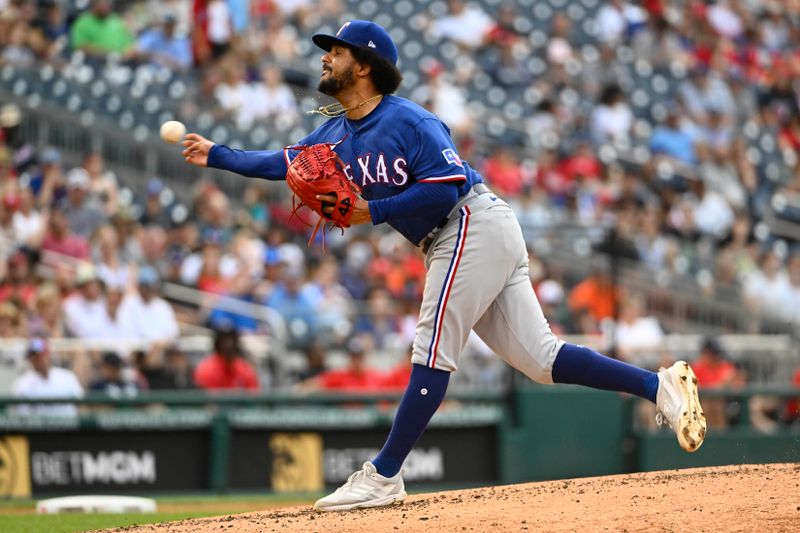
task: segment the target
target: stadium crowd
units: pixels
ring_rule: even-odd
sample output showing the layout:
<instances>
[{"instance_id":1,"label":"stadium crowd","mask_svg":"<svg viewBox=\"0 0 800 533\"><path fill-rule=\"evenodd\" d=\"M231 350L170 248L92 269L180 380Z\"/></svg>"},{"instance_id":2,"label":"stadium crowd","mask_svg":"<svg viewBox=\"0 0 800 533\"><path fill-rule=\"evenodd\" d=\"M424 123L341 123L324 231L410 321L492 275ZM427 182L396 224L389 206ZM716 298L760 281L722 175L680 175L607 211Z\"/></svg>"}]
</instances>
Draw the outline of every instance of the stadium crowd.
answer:
<instances>
[{"instance_id":1,"label":"stadium crowd","mask_svg":"<svg viewBox=\"0 0 800 533\"><path fill-rule=\"evenodd\" d=\"M652 272L694 277L703 295L800 325L800 253L797 224L784 234L771 231L774 207L800 204L800 101L795 81L800 73L800 1L605 1L594 16L591 48L576 46L579 24L567 11L553 13L545 42L533 43L519 25L522 6L509 3L498 6L450 0L418 31L457 46L454 57L408 66L421 80L404 94L433 110L451 127L463 158L482 171L491 187L511 202L525 228L553 228L565 223L613 224L614 240L597 242L597 248ZM17 135L18 114L7 105L0 116L0 337L147 338L156 348L149 353L93 354L71 363L85 387L125 364L137 369L137 387L147 387L147 374L160 383L204 383L186 374L187 362L172 346L181 329L193 324L242 333L269 333L268 324L224 306L210 310L168 303L160 292L164 281L276 309L286 322L290 348L312 352L320 347L343 347L356 335L372 350L403 350L412 337L425 274L421 256L398 236L355 228L343 235L328 234L327 251L304 245L309 230L282 193L249 181L241 198L231 198L210 181L196 184L189 207L177 204L168 176L150 179L142 196L134 198L97 153L88 153L77 167L68 166L58 149L34 146ZM171 0L111 1L0 0L0 66L64 65L72 51L81 50L89 61L117 60L183 72L194 82L192 96L181 105L183 114L205 108L245 129L265 120L288 129L302 122L297 96L318 73L301 69L304 37L323 21L338 21L350 4L339 0ZM597 334L608 320L614 322L616 356L650 366L660 363L664 326L649 314L644 295L620 290L602 269L585 279L571 279L532 246L530 277L553 328L559 333ZM505 91L536 95L514 130L489 141L474 135L475 126L493 110L470 105L469 82L484 74ZM627 65L639 62L667 76L677 90L644 120L639 117ZM754 132L772 140L782 172L770 173L748 146ZM645 148L649 157L641 163L606 157L606 148ZM251 387L260 377L245 369L237 383ZM179 377L152 377L173 364ZM544 69L535 73L527 58L543 59Z\"/></svg>"}]
</instances>

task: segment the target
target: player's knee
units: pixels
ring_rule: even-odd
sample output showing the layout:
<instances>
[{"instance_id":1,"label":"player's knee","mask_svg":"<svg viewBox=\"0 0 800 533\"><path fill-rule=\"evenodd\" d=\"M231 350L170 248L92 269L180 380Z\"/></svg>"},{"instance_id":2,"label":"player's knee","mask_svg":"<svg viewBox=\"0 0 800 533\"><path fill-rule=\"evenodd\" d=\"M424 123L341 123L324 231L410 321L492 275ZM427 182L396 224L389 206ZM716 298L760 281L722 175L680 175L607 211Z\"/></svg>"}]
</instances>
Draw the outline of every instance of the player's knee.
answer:
<instances>
[{"instance_id":1,"label":"player's knee","mask_svg":"<svg viewBox=\"0 0 800 533\"><path fill-rule=\"evenodd\" d=\"M445 357L437 353L435 357L428 353L418 352L415 350L412 356L412 364L430 367L439 370L450 372L454 372L458 369L455 360L449 357Z\"/></svg>"},{"instance_id":2,"label":"player's knee","mask_svg":"<svg viewBox=\"0 0 800 533\"><path fill-rule=\"evenodd\" d=\"M553 384L552 370L554 363L559 351L565 342L556 336L548 329L547 334L541 336L538 344L535 348L535 352L530 354L534 363L525 374L533 381L540 384Z\"/></svg>"},{"instance_id":3,"label":"player's knee","mask_svg":"<svg viewBox=\"0 0 800 533\"><path fill-rule=\"evenodd\" d=\"M551 369L541 368L543 367L537 367L525 372L526 377L527 377L536 383L544 385L553 384Z\"/></svg>"}]
</instances>

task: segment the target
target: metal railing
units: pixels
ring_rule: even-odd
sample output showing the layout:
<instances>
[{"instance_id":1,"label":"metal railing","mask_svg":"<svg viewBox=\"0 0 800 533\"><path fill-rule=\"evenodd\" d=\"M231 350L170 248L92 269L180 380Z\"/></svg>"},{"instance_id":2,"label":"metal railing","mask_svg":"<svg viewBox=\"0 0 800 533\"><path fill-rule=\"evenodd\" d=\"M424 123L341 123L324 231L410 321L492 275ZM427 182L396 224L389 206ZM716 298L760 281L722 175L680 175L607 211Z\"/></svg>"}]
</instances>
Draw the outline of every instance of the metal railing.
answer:
<instances>
[{"instance_id":1,"label":"metal railing","mask_svg":"<svg viewBox=\"0 0 800 533\"><path fill-rule=\"evenodd\" d=\"M564 222L553 228L545 228L537 234L534 228L528 228L528 232L537 235L537 239L531 239L529 243L535 251L542 241L546 242L544 252L539 252L551 267L575 279L583 279L597 269L610 273L619 287L643 296L649 313L657 317L663 326L669 330L695 332L725 332L758 333L764 330L773 333L784 333L800 337L800 323L767 313L756 314L745 306L740 294L717 293L706 297L694 276L652 271L635 261L592 251L592 245L606 230L575 222Z\"/></svg>"},{"instance_id":2,"label":"metal railing","mask_svg":"<svg viewBox=\"0 0 800 533\"><path fill-rule=\"evenodd\" d=\"M342 407L390 413L403 396L399 392L315 392L311 393L218 391L159 391L141 393L135 396L120 396L93 392L81 397L67 397L31 398L0 395L0 429L58 429L64 425L106 428L139 426L144 427L168 424L184 426L207 425L220 413L235 412L256 407L273 408L285 414L294 409L334 409ZM749 404L754 399L768 399L783 409L786 401L800 401L800 388L783 385L750 385L745 387L733 388L699 389L702 403L719 400L740 402L744 405L736 422L731 427L749 427L754 412ZM461 413L480 406L512 406L515 400L513 391L456 391L448 391L446 401L448 406L443 417L457 420ZM54 415L36 411L35 406L51 406L73 405L79 408L71 415ZM553 388L568 388L573 394L580 394L590 389L570 385ZM800 424L800 419L775 421L776 429L781 423ZM638 398L629 395L626 401L641 402ZM15 406L24 406L27 410L18 414ZM347 411L337 410L338 416L346 418ZM641 422L635 421L633 427L638 427ZM98 423L96 416L103 418ZM716 431L723 429L715 426Z\"/></svg>"},{"instance_id":3,"label":"metal railing","mask_svg":"<svg viewBox=\"0 0 800 533\"><path fill-rule=\"evenodd\" d=\"M68 165L78 165L88 153L102 153L105 159L124 184L136 191L143 191L149 178L157 177L167 180L180 200L188 202L194 185L202 180L212 180L227 194L237 198L242 191L242 178L229 173L212 169L202 169L185 163L179 147L167 145L152 136L136 139L132 138L131 132L120 129L102 116L93 118L89 124L82 123L79 117L56 106L44 103L36 107L30 107L23 101L0 90L0 99L20 103L24 110L22 122L19 127L22 138L42 147L50 145L61 150Z\"/></svg>"},{"instance_id":4,"label":"metal railing","mask_svg":"<svg viewBox=\"0 0 800 533\"><path fill-rule=\"evenodd\" d=\"M267 324L270 332L269 336L274 338L278 345L285 347L289 338L285 321L279 312L270 307L219 294L202 291L185 286L172 283L164 283L162 287L163 295L168 299L195 306L207 310L219 310L233 313L258 320Z\"/></svg>"},{"instance_id":5,"label":"metal railing","mask_svg":"<svg viewBox=\"0 0 800 533\"><path fill-rule=\"evenodd\" d=\"M216 392L196 391L158 391L156 392L143 392L135 396L115 396L102 393L91 393L81 397L24 398L5 395L0 395L0 407L20 404L43 405L68 403L86 406L145 407L157 405L205 407L210 406L302 405L315 404L345 404L358 403L368 405L373 405L390 401L399 401L402 397L402 393L395 392L387 393L315 392L311 393L289 392L259 392L249 393L238 391L233 392L223 391ZM486 402L503 400L506 396L495 391L467 392L455 392L447 395L449 400L464 402Z\"/></svg>"}]
</instances>

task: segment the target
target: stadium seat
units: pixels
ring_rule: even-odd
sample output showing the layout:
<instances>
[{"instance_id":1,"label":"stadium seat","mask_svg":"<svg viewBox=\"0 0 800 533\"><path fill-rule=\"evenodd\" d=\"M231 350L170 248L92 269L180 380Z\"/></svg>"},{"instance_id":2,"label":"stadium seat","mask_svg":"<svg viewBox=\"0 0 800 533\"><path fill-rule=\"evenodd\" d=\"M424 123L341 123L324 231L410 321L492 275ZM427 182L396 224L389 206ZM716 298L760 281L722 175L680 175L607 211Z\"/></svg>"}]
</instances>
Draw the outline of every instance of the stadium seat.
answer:
<instances>
[{"instance_id":1,"label":"stadium seat","mask_svg":"<svg viewBox=\"0 0 800 533\"><path fill-rule=\"evenodd\" d=\"M578 22L584 19L586 14L585 10L578 4L571 3L566 10L567 15L570 20L574 22Z\"/></svg>"},{"instance_id":2,"label":"stadium seat","mask_svg":"<svg viewBox=\"0 0 800 533\"><path fill-rule=\"evenodd\" d=\"M394 11L397 16L404 20L414 13L416 9L413 3L407 0L400 0L394 4Z\"/></svg>"},{"instance_id":3,"label":"stadium seat","mask_svg":"<svg viewBox=\"0 0 800 533\"><path fill-rule=\"evenodd\" d=\"M533 15L536 20L541 23L547 21L548 23L553 14L552 8L548 5L544 3L537 3L533 9Z\"/></svg>"}]
</instances>

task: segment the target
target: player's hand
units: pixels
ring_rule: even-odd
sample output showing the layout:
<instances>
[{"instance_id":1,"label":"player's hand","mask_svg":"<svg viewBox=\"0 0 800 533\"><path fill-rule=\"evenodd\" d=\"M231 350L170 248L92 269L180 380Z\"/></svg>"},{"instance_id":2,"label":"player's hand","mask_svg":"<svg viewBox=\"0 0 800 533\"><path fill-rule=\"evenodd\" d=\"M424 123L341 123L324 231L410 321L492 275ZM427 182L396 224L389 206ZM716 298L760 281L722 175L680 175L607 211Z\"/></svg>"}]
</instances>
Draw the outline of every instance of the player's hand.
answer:
<instances>
[{"instance_id":1,"label":"player's hand","mask_svg":"<svg viewBox=\"0 0 800 533\"><path fill-rule=\"evenodd\" d=\"M191 164L202 167L207 167L208 163L208 156L211 149L215 143L195 133L190 133L184 136L182 143L184 147L183 155L186 161Z\"/></svg>"},{"instance_id":2,"label":"player's hand","mask_svg":"<svg viewBox=\"0 0 800 533\"><path fill-rule=\"evenodd\" d=\"M367 201L360 197L358 197L355 204L352 215L349 221L351 225L354 225L372 222L371 216ZM338 198L334 195L316 195L317 199L324 203L323 204L322 212L329 216L333 211L334 207L333 206ZM325 202L331 204L330 206L324 206Z\"/></svg>"}]
</instances>

